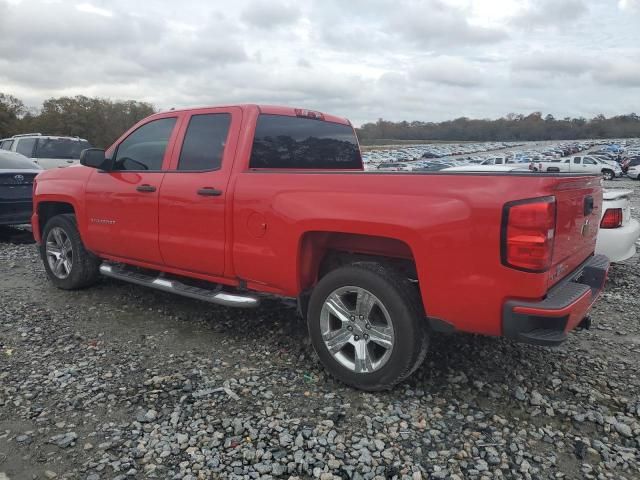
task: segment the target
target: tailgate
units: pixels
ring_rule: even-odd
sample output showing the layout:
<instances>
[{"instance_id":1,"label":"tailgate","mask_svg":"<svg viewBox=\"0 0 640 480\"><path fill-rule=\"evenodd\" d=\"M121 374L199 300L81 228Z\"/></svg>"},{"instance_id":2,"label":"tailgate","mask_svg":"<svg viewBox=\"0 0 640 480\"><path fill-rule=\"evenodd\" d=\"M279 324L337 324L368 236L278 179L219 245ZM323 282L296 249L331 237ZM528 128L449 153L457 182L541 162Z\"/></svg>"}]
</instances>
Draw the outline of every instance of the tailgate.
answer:
<instances>
[{"instance_id":1,"label":"tailgate","mask_svg":"<svg viewBox=\"0 0 640 480\"><path fill-rule=\"evenodd\" d=\"M549 287L556 283L579 266L594 252L602 209L602 189L599 177L588 177L561 179L556 185L554 194L556 198L556 226L552 266L549 272L548 283Z\"/></svg>"}]
</instances>

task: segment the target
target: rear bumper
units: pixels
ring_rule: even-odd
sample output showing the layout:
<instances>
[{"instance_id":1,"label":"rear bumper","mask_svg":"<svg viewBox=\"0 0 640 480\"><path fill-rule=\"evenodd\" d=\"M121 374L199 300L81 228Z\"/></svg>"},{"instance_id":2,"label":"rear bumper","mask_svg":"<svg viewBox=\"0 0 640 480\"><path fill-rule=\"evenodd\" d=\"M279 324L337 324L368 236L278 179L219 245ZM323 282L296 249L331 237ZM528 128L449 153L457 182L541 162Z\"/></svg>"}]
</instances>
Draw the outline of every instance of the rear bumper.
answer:
<instances>
[{"instance_id":1,"label":"rear bumper","mask_svg":"<svg viewBox=\"0 0 640 480\"><path fill-rule=\"evenodd\" d=\"M508 300L503 307L503 336L519 341L538 345L553 346L562 343L568 337L568 332L574 329L584 318L603 289L609 267L609 259L603 255L594 255L557 285L550 290L544 300L536 301Z\"/></svg>"},{"instance_id":2,"label":"rear bumper","mask_svg":"<svg viewBox=\"0 0 640 480\"><path fill-rule=\"evenodd\" d=\"M26 224L30 223L32 212L32 199L26 200L14 200L8 201L4 200L0 200L0 225L13 225Z\"/></svg>"}]
</instances>

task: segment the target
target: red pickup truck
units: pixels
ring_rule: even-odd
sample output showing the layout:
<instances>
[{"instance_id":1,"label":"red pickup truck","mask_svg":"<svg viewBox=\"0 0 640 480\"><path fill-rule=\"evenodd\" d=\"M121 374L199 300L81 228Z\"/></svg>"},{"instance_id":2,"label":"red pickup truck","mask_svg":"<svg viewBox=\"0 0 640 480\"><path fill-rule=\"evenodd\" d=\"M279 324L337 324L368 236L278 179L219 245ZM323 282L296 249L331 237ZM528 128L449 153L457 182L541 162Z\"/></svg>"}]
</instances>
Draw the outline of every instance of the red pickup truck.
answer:
<instances>
[{"instance_id":1,"label":"red pickup truck","mask_svg":"<svg viewBox=\"0 0 640 480\"><path fill-rule=\"evenodd\" d=\"M170 111L153 115L135 125L107 150L85 149L79 166L46 171L35 178L32 226L49 279L60 289L77 289L93 284L100 274L226 306L255 307L265 294L297 299L300 313L306 317L313 345L326 368L343 382L367 390L387 389L408 376L421 364L433 332L470 332L544 345L557 345L580 323L603 288L609 263L606 257L594 255L602 197L600 178L595 175L527 172L494 172L364 173L359 146L353 127L347 120L313 111L281 107L245 105Z\"/></svg>"}]
</instances>

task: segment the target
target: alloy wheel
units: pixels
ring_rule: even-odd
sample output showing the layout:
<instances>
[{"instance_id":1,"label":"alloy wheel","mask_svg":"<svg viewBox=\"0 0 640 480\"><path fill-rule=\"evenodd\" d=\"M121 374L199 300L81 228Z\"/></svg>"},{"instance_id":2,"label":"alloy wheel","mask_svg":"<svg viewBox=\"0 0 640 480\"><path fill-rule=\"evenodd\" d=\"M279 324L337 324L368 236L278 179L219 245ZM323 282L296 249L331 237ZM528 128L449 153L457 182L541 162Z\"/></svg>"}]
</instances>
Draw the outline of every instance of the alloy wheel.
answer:
<instances>
[{"instance_id":1,"label":"alloy wheel","mask_svg":"<svg viewBox=\"0 0 640 480\"><path fill-rule=\"evenodd\" d=\"M65 279L70 275L73 264L73 251L71 241L66 232L61 227L54 227L49 232L47 236L45 248L47 261L51 271L58 279Z\"/></svg>"},{"instance_id":2,"label":"alloy wheel","mask_svg":"<svg viewBox=\"0 0 640 480\"><path fill-rule=\"evenodd\" d=\"M352 286L347 286L336 289L326 298L321 311L320 320L321 335L326 347L335 360L348 369L356 373L370 373L380 369L386 364L390 357L394 346L394 329L389 313L379 298L364 288Z\"/></svg>"}]
</instances>

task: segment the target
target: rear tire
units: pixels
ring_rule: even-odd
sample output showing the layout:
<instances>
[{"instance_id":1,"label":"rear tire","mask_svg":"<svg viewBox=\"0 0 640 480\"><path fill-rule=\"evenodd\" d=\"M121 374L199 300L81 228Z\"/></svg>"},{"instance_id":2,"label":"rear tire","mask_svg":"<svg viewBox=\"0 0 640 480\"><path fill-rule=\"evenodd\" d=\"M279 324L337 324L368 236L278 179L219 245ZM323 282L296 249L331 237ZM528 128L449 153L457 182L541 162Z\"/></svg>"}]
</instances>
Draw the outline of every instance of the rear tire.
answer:
<instances>
[{"instance_id":1,"label":"rear tire","mask_svg":"<svg viewBox=\"0 0 640 480\"><path fill-rule=\"evenodd\" d=\"M44 228L40 248L40 252L47 275L52 283L60 289L71 290L85 288L95 283L99 276L100 259L85 249L79 234L74 214L62 214L52 217L46 224Z\"/></svg>"},{"instance_id":2,"label":"rear tire","mask_svg":"<svg viewBox=\"0 0 640 480\"><path fill-rule=\"evenodd\" d=\"M417 287L393 269L374 262L358 262L331 271L318 282L311 295L307 317L309 331L312 343L325 368L336 378L346 384L362 390L375 391L389 389L406 378L418 368L424 359L428 348L429 334Z\"/></svg>"}]
</instances>

